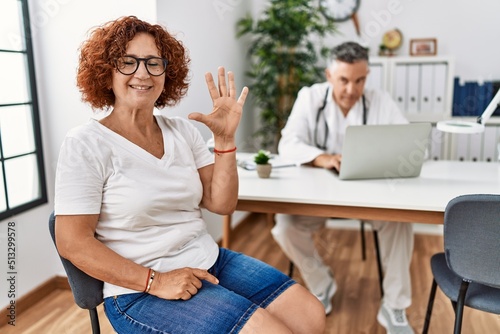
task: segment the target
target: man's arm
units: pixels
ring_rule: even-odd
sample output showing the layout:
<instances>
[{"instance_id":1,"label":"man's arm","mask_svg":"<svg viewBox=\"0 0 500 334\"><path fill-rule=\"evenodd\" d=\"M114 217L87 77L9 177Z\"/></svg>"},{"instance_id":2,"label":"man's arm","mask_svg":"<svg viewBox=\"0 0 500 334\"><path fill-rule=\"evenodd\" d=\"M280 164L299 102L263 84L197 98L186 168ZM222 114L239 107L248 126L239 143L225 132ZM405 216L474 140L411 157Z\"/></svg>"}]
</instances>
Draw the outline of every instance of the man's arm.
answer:
<instances>
[{"instance_id":1,"label":"man's arm","mask_svg":"<svg viewBox=\"0 0 500 334\"><path fill-rule=\"evenodd\" d=\"M318 104L317 98L313 96L314 93L312 87L305 87L300 90L289 117L286 125L281 132L282 136L278 147L278 151L281 157L299 164L311 163L319 156L325 152L317 147L314 142L315 121L318 110L316 105Z\"/></svg>"}]
</instances>

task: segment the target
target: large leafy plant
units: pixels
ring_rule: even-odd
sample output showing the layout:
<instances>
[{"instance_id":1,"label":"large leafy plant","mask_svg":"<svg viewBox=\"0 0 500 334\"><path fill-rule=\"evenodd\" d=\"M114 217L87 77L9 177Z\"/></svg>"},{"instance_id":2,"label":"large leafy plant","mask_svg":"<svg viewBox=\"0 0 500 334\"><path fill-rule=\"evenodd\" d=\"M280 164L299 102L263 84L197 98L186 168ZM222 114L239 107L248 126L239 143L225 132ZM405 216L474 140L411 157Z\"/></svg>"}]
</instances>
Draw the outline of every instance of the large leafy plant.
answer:
<instances>
[{"instance_id":1,"label":"large leafy plant","mask_svg":"<svg viewBox=\"0 0 500 334\"><path fill-rule=\"evenodd\" d=\"M285 125L294 103L297 94L300 88L324 80L323 67L318 66L319 59L327 55L328 49L322 45L322 39L327 34L337 32L333 20L322 14L321 1L307 0L270 0L269 4L258 19L253 19L249 14L237 22L237 37L250 36L250 42L248 51L250 58L250 68L247 74L251 80L249 85L255 104L260 110L261 125L255 134L262 142L258 145L275 151L281 134L281 130Z\"/></svg>"}]
</instances>

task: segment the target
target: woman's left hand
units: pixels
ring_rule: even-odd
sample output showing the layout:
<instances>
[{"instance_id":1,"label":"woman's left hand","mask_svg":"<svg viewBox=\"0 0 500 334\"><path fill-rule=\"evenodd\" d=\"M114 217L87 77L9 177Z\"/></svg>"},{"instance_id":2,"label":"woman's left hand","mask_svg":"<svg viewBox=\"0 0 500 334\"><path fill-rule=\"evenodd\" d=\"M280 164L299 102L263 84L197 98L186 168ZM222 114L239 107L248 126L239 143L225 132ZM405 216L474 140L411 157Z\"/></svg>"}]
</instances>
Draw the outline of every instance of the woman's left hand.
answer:
<instances>
[{"instance_id":1,"label":"woman's left hand","mask_svg":"<svg viewBox=\"0 0 500 334\"><path fill-rule=\"evenodd\" d=\"M211 113L207 115L195 112L188 115L189 119L195 120L205 124L212 132L217 142L218 139L224 142L233 142L235 134L240 121L243 107L248 93L248 88L244 87L237 101L236 98L236 90L233 72L229 71L227 75L228 79L228 87L226 84L225 71L224 67L218 67L218 86L216 86L211 73L207 73L205 77L208 88L213 104L213 109Z\"/></svg>"}]
</instances>

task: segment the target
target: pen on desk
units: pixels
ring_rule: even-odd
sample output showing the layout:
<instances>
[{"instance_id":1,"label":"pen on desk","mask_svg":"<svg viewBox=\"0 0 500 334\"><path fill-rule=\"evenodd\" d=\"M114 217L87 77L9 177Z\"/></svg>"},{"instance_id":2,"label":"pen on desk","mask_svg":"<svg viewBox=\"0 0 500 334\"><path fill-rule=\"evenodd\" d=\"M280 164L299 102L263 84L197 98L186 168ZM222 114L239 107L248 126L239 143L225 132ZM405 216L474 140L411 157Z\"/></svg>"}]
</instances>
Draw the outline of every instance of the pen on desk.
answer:
<instances>
[{"instance_id":1,"label":"pen on desk","mask_svg":"<svg viewBox=\"0 0 500 334\"><path fill-rule=\"evenodd\" d=\"M256 165L252 163L248 163L243 161L242 162L238 162L238 166L246 170L254 170L256 169ZM299 164L289 163L291 164L273 165L272 168L274 169L278 168L293 167L299 166Z\"/></svg>"},{"instance_id":2,"label":"pen on desk","mask_svg":"<svg viewBox=\"0 0 500 334\"><path fill-rule=\"evenodd\" d=\"M290 163L292 164L277 165L272 167L275 168L279 168L290 167L294 167L299 166L298 164L294 164Z\"/></svg>"}]
</instances>

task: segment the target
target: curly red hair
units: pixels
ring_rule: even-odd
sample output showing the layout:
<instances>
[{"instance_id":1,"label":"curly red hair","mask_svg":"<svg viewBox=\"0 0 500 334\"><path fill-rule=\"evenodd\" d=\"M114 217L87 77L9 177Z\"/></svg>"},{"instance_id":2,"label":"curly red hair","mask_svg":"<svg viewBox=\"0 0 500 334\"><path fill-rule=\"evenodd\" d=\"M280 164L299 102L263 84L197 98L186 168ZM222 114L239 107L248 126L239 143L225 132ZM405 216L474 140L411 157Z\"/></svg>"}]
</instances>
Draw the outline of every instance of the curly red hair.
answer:
<instances>
[{"instance_id":1,"label":"curly red hair","mask_svg":"<svg viewBox=\"0 0 500 334\"><path fill-rule=\"evenodd\" d=\"M160 108L177 104L186 93L189 86L188 77L190 59L182 43L173 37L164 27L143 21L134 16L128 16L103 24L92 31L88 40L83 43L80 49L79 67L77 73L77 85L82 95L82 100L89 103L95 109L108 109L114 105L115 96L111 88L112 80L112 73L115 69L115 60L126 54L127 43L138 33L148 33L154 38L161 57L168 60L163 91L155 103L155 107Z\"/></svg>"}]
</instances>

